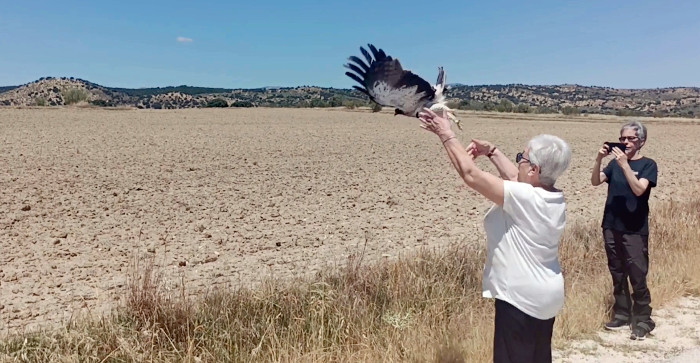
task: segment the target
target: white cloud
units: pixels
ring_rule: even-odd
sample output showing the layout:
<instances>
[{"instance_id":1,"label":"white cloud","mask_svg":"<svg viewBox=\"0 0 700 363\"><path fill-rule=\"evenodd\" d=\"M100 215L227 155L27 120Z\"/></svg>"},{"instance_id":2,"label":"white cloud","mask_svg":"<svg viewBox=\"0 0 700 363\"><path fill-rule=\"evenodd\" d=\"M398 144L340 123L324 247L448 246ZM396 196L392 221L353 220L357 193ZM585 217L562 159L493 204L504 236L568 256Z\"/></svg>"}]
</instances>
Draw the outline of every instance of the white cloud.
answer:
<instances>
[{"instance_id":1,"label":"white cloud","mask_svg":"<svg viewBox=\"0 0 700 363\"><path fill-rule=\"evenodd\" d=\"M182 43L186 43L193 42L193 39L185 37L179 36L176 39L176 41Z\"/></svg>"}]
</instances>

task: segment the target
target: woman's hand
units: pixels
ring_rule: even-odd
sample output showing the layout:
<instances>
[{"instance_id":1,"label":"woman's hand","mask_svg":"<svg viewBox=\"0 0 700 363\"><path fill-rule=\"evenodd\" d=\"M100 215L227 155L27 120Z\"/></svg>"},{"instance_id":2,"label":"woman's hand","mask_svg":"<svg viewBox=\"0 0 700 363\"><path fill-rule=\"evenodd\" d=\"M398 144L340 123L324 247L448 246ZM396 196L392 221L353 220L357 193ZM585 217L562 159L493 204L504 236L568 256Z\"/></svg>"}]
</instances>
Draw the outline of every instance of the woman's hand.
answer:
<instances>
[{"instance_id":1,"label":"woman's hand","mask_svg":"<svg viewBox=\"0 0 700 363\"><path fill-rule=\"evenodd\" d=\"M621 151L618 147L613 147L612 152L614 155L619 166L624 167L627 163L628 165L628 158L625 152Z\"/></svg>"},{"instance_id":2,"label":"woman's hand","mask_svg":"<svg viewBox=\"0 0 700 363\"><path fill-rule=\"evenodd\" d=\"M440 116L428 108L424 108L423 111L418 114L421 123L420 127L436 134L443 143L451 138L455 138L455 135L451 128L450 121L445 116L445 111L443 110Z\"/></svg>"},{"instance_id":3,"label":"woman's hand","mask_svg":"<svg viewBox=\"0 0 700 363\"><path fill-rule=\"evenodd\" d=\"M504 181L496 176L486 172L481 171L474 163L473 156L461 144L452 130L450 121L445 117L444 110L441 117L430 109L424 108L424 111L418 114L421 123L420 127L439 136L447 153L449 158L457 172L467 185L473 189L498 205L502 206L504 201Z\"/></svg>"},{"instance_id":4,"label":"woman's hand","mask_svg":"<svg viewBox=\"0 0 700 363\"><path fill-rule=\"evenodd\" d=\"M474 150L472 149L467 148L466 150L469 157L473 160L475 160L477 156L477 155L474 154Z\"/></svg>"},{"instance_id":5,"label":"woman's hand","mask_svg":"<svg viewBox=\"0 0 700 363\"><path fill-rule=\"evenodd\" d=\"M494 145L487 141L472 139L471 143L467 146L467 151L475 157L480 156L485 156L489 154L494 147Z\"/></svg>"},{"instance_id":6,"label":"woman's hand","mask_svg":"<svg viewBox=\"0 0 700 363\"><path fill-rule=\"evenodd\" d=\"M610 145L604 144L599 150L596 156L597 160L600 161L604 158L610 153L609 146Z\"/></svg>"}]
</instances>

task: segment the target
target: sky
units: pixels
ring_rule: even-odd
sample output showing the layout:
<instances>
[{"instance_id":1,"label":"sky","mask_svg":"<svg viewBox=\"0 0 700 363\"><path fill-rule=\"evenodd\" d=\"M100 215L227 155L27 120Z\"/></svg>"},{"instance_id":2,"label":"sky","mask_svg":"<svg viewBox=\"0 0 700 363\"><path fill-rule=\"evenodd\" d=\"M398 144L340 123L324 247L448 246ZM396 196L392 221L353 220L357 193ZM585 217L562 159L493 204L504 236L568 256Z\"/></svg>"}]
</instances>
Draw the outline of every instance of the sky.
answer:
<instances>
[{"instance_id":1,"label":"sky","mask_svg":"<svg viewBox=\"0 0 700 363\"><path fill-rule=\"evenodd\" d=\"M25 84L46 76L80 78L108 87L140 88L184 85L227 88L288 87L309 85L347 89L354 84L342 68L350 55L360 55L359 47L370 42L401 61L403 67L434 83L439 65L445 67L448 82L472 85L516 83L534 85L574 84L620 88L700 87L700 1L591 0L583 1L418 1L414 0L392 1L312 1L308 0L226 1L58 1L0 0L0 86Z\"/></svg>"}]
</instances>

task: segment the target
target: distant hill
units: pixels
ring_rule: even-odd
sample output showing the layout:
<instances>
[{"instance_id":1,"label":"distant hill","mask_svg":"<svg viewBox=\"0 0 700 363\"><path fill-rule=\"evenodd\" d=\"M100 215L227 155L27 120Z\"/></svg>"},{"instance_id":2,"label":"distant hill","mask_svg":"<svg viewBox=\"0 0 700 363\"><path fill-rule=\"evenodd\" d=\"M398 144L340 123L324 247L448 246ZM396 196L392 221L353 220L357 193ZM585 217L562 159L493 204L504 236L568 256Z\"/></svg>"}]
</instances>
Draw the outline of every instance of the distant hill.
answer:
<instances>
[{"instance_id":1,"label":"distant hill","mask_svg":"<svg viewBox=\"0 0 700 363\"><path fill-rule=\"evenodd\" d=\"M227 93L233 91L233 89L216 88L196 87L183 85L177 86L147 88L130 89L128 88L109 88L116 92L121 92L130 96L143 97L169 93L177 93L177 92L190 95L210 94L217 93Z\"/></svg>"},{"instance_id":2,"label":"distant hill","mask_svg":"<svg viewBox=\"0 0 700 363\"><path fill-rule=\"evenodd\" d=\"M61 78L47 77L18 87L12 87L7 91L0 93L0 106L59 106L83 102L99 106L128 106L140 108L168 109L202 107L217 107L221 106L244 107L352 107L370 105L361 93L355 90L314 87L263 88L251 89L229 89L183 86L134 89L105 87L77 78Z\"/></svg>"},{"instance_id":3,"label":"distant hill","mask_svg":"<svg viewBox=\"0 0 700 363\"><path fill-rule=\"evenodd\" d=\"M0 93L6 92L19 87L20 86L0 86Z\"/></svg>"},{"instance_id":4,"label":"distant hill","mask_svg":"<svg viewBox=\"0 0 700 363\"><path fill-rule=\"evenodd\" d=\"M455 86L449 90L449 97L459 99L460 108L471 109L500 110L511 107L515 113L519 107L534 109L534 112L548 112L559 111L577 113L615 114L625 116L671 116L694 117L700 114L700 88L681 87L673 88L641 89L620 89L574 85L544 86L515 85Z\"/></svg>"},{"instance_id":5,"label":"distant hill","mask_svg":"<svg viewBox=\"0 0 700 363\"><path fill-rule=\"evenodd\" d=\"M82 102L88 102L98 105L106 106L113 105L127 105L132 102L132 98L127 95L93 83L84 80L72 78L54 78L48 77L17 87L13 88L0 94L0 106L56 106Z\"/></svg>"},{"instance_id":6,"label":"distant hill","mask_svg":"<svg viewBox=\"0 0 700 363\"><path fill-rule=\"evenodd\" d=\"M24 85L0 87L0 106L58 106L77 103L87 103L97 106L124 106L129 107L163 109L209 107L344 107L370 106L369 101L357 90L307 86L299 87L265 87L253 89L236 89L178 86L133 89L106 87L76 78L59 78L47 77ZM670 116L695 117L700 115L700 88L688 87L649 89L620 89L574 85L539 86L518 84L506 85L475 85L451 84L447 92L450 106L458 109L532 113L560 113L571 114L588 113L615 114L625 116Z\"/></svg>"}]
</instances>

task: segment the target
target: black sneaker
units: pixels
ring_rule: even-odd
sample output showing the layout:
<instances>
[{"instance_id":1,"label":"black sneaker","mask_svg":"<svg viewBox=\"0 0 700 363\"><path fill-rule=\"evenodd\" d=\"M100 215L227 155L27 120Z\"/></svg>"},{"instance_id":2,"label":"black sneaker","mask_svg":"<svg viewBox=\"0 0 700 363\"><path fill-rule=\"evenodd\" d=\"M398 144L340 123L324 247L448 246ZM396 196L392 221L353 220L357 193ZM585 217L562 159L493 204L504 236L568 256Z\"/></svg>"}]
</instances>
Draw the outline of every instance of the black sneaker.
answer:
<instances>
[{"instance_id":1,"label":"black sneaker","mask_svg":"<svg viewBox=\"0 0 700 363\"><path fill-rule=\"evenodd\" d=\"M605 329L610 330L615 330L613 331L629 328L629 323L630 322L619 319L616 318L605 324Z\"/></svg>"},{"instance_id":2,"label":"black sneaker","mask_svg":"<svg viewBox=\"0 0 700 363\"><path fill-rule=\"evenodd\" d=\"M647 330L641 327L637 326L632 331L632 333L630 339L635 340L645 340L646 337L648 333Z\"/></svg>"}]
</instances>

